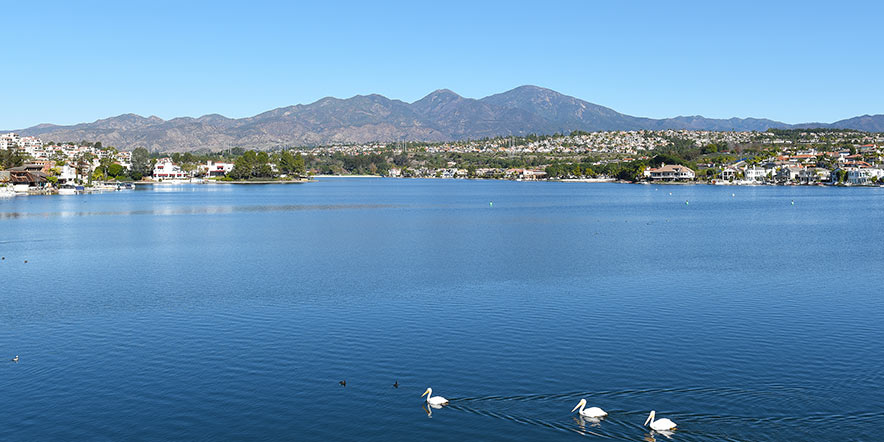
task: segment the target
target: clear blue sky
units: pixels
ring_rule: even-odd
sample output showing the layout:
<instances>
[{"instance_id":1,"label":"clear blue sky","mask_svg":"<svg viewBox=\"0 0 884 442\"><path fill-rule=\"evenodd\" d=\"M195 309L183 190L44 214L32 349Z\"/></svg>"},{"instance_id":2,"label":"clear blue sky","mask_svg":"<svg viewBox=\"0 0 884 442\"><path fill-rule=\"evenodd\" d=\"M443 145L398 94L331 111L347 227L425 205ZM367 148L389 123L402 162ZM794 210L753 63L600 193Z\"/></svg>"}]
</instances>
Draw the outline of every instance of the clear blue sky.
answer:
<instances>
[{"instance_id":1,"label":"clear blue sky","mask_svg":"<svg viewBox=\"0 0 884 442\"><path fill-rule=\"evenodd\" d=\"M863 114L884 113L884 35L882 2L635 2L484 2L475 0L467 2L321 2L311 5L288 2L83 2L8 2L3 8L2 53L4 61L0 74L0 129L17 129L41 123L73 124L130 112L164 118L218 113L231 117L249 116L277 107L310 102L326 96L345 97L372 92L411 102L438 88L449 88L464 96L477 98L529 83L550 88L629 114L656 118L699 114L709 117L767 117L791 123L814 121L827 122Z\"/></svg>"}]
</instances>

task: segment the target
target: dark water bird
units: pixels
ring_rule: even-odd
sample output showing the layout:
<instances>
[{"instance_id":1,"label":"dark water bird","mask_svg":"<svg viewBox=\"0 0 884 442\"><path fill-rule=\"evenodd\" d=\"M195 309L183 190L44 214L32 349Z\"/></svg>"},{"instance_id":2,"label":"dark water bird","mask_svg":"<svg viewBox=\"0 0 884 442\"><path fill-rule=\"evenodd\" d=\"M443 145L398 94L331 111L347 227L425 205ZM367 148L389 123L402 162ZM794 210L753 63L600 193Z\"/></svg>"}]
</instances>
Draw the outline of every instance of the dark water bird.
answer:
<instances>
[{"instance_id":1,"label":"dark water bird","mask_svg":"<svg viewBox=\"0 0 884 442\"><path fill-rule=\"evenodd\" d=\"M396 380L393 385L394 388L398 388L399 384L398 385L398 380Z\"/></svg>"},{"instance_id":2,"label":"dark water bird","mask_svg":"<svg viewBox=\"0 0 884 442\"><path fill-rule=\"evenodd\" d=\"M346 380L343 380L339 381L339 384L342 386L346 386Z\"/></svg>"},{"instance_id":3,"label":"dark water bird","mask_svg":"<svg viewBox=\"0 0 884 442\"><path fill-rule=\"evenodd\" d=\"M10 361L17 363L19 360L19 356L17 355Z\"/></svg>"},{"instance_id":4,"label":"dark water bird","mask_svg":"<svg viewBox=\"0 0 884 442\"><path fill-rule=\"evenodd\" d=\"M1 258L0 259L1 260L5 260L5 256Z\"/></svg>"},{"instance_id":5,"label":"dark water bird","mask_svg":"<svg viewBox=\"0 0 884 442\"><path fill-rule=\"evenodd\" d=\"M28 260L24 260L24 263L28 263Z\"/></svg>"}]
</instances>

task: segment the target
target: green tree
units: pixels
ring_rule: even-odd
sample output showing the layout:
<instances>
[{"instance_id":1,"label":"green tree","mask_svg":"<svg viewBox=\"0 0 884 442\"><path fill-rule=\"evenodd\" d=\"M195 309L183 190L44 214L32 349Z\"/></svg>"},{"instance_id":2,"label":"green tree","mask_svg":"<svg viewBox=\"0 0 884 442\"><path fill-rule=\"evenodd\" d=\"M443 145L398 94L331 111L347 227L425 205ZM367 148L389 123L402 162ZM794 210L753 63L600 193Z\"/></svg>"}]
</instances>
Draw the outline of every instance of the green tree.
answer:
<instances>
[{"instance_id":1,"label":"green tree","mask_svg":"<svg viewBox=\"0 0 884 442\"><path fill-rule=\"evenodd\" d=\"M283 150L280 154L278 160L278 169L280 173L288 175L297 175L296 168L296 157L288 150ZM301 159L301 163L303 166L303 159ZM300 154L297 155L300 157Z\"/></svg>"},{"instance_id":2,"label":"green tree","mask_svg":"<svg viewBox=\"0 0 884 442\"><path fill-rule=\"evenodd\" d=\"M131 160L133 177L137 174L141 176L147 175L151 172L151 168L149 152L144 147L140 147L133 150Z\"/></svg>"},{"instance_id":3,"label":"green tree","mask_svg":"<svg viewBox=\"0 0 884 442\"><path fill-rule=\"evenodd\" d=\"M0 149L0 169L6 169L21 166L24 162L24 157L15 150L13 149Z\"/></svg>"},{"instance_id":4,"label":"green tree","mask_svg":"<svg viewBox=\"0 0 884 442\"><path fill-rule=\"evenodd\" d=\"M107 168L107 175L108 175L114 178L118 178L124 176L125 176L125 168L119 164L113 163L115 164L110 164Z\"/></svg>"},{"instance_id":5,"label":"green tree","mask_svg":"<svg viewBox=\"0 0 884 442\"><path fill-rule=\"evenodd\" d=\"M240 180L252 178L255 167L258 165L257 156L255 152L251 150L245 152L234 161L234 169L227 175L231 178Z\"/></svg>"}]
</instances>

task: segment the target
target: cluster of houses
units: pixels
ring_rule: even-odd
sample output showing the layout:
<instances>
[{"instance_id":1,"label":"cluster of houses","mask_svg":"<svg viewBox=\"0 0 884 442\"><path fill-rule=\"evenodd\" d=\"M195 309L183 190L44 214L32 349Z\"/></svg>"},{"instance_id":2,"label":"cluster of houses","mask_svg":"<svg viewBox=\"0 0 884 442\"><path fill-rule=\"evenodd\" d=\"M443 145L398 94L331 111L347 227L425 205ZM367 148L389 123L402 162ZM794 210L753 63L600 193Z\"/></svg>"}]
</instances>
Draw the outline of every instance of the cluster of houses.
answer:
<instances>
[{"instance_id":1,"label":"cluster of houses","mask_svg":"<svg viewBox=\"0 0 884 442\"><path fill-rule=\"evenodd\" d=\"M700 145L715 143L729 144L762 143L771 143L777 138L773 134L761 132L709 131L678 130L636 130L624 131L576 132L572 134L534 137L499 137L487 139L437 143L420 146L429 153L495 153L518 154L552 153L569 154L600 153L636 154L642 151L648 151L671 145L673 137L688 140ZM338 144L313 148L315 154L337 154L358 155L375 153L390 149L397 153L404 151L406 146L402 143L365 143L361 144Z\"/></svg>"},{"instance_id":2,"label":"cluster of houses","mask_svg":"<svg viewBox=\"0 0 884 442\"><path fill-rule=\"evenodd\" d=\"M677 164L662 164L658 167L647 167L642 174L643 179L654 182L691 182L703 178L713 184L757 185L764 184L838 184L854 186L884 184L884 168L862 161L862 154L852 154L848 151L840 152L819 152L808 150L789 155L751 162L743 160L725 166L719 169L710 164L702 165L715 172L714 176L702 173L705 169L699 174L689 167ZM450 163L448 168L419 168L415 169L391 168L388 176L395 177L439 178L478 178L505 179L529 181L548 179L547 174L543 169L503 168L479 168L472 171L456 167ZM828 158L832 168L822 167L817 163L821 156Z\"/></svg>"},{"instance_id":3,"label":"cluster of houses","mask_svg":"<svg viewBox=\"0 0 884 442\"><path fill-rule=\"evenodd\" d=\"M35 137L22 137L14 133L0 134L0 149L16 151L27 159L24 165L0 171L0 193L51 193L65 186L78 184L89 183L94 170L107 160L122 167L126 170L132 170L132 152L100 147L100 145L81 145L77 143L48 144ZM196 177L217 177L227 175L233 168L233 163L210 161L185 171L169 157L158 159L153 166L152 174L154 181L170 181L189 180Z\"/></svg>"},{"instance_id":4,"label":"cluster of houses","mask_svg":"<svg viewBox=\"0 0 884 442\"><path fill-rule=\"evenodd\" d=\"M861 185L884 184L884 168L879 164L882 153L879 141L863 145L854 145L850 150L832 151L818 151L812 148L789 148L770 158L743 160L722 166L699 164L699 173L684 165L663 164L659 167L644 169L642 176L647 181L686 182L703 179L715 184L828 184ZM0 172L0 190L39 191L51 190L50 181L57 186L88 182L94 170L108 160L128 170L132 168L132 153L93 145L43 143L39 138L19 136L13 133L0 134L0 149L17 150L28 159L27 164ZM759 133L684 131L640 131L636 132L585 133L543 139L531 142L531 151L545 151L555 142L567 147L570 143L587 144L629 141L630 150L649 142L656 143L671 136L692 137L704 141L743 141L760 137L770 144L771 133ZM391 168L387 175L396 177L513 179L530 181L549 179L544 168L491 168L465 169L450 161L445 168ZM233 170L235 164L228 162L208 161L203 164L179 166L169 156L155 160L149 179L159 182L172 182L225 176ZM506 138L469 143L467 149L485 149L488 143L506 143ZM380 144L345 147L363 154L382 148ZM463 148L462 144L440 144L432 149ZM518 146L500 146L495 144L494 149L520 150ZM627 158L616 160L604 160L599 163L633 160ZM812 132L808 137L819 137Z\"/></svg>"},{"instance_id":5,"label":"cluster of houses","mask_svg":"<svg viewBox=\"0 0 884 442\"><path fill-rule=\"evenodd\" d=\"M863 153L853 153L845 151L817 152L814 148L797 152L793 155L782 155L751 164L746 161L739 161L723 168L717 178L716 183L754 184L833 184L856 185L884 184L884 168L863 160ZM878 148L872 144L860 146L860 151L871 152ZM826 167L820 164L821 158L826 160Z\"/></svg>"},{"instance_id":6,"label":"cluster of houses","mask_svg":"<svg viewBox=\"0 0 884 442\"><path fill-rule=\"evenodd\" d=\"M127 169L131 169L131 151L121 151L111 148L103 148L98 145L82 145L75 143L45 144L37 137L21 137L14 133L0 134L0 149L14 149L33 160L31 162L60 162L73 163L88 153L96 168L102 159L110 158L113 162L121 165Z\"/></svg>"},{"instance_id":7,"label":"cluster of houses","mask_svg":"<svg viewBox=\"0 0 884 442\"><path fill-rule=\"evenodd\" d=\"M393 177L436 178L450 179L459 178L471 178L504 179L526 181L542 180L547 178L547 172L541 169L511 168L477 168L471 174L469 170L464 168L449 167L447 168L420 168L414 169L392 168L388 171L388 176Z\"/></svg>"}]
</instances>

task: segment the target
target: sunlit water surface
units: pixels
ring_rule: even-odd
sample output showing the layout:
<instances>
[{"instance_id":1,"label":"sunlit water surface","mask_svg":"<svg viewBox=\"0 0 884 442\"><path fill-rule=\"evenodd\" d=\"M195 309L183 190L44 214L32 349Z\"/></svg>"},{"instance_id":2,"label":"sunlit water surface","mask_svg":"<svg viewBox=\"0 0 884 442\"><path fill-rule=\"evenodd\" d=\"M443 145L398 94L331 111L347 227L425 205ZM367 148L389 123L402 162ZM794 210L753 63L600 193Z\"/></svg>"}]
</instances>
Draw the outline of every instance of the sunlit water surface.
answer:
<instances>
[{"instance_id":1,"label":"sunlit water surface","mask_svg":"<svg viewBox=\"0 0 884 442\"><path fill-rule=\"evenodd\" d=\"M670 440L641 427L650 409L679 423L672 441L877 440L884 420L884 228L884 189L683 186L423 180L327 179L303 185L217 185L167 186L104 194L1 199L0 213L0 359L20 355L20 362L0 362L0 440L296 439L301 440L576 440ZM611 413L595 426L568 413L581 397ZM429 385L452 404L429 414L419 396Z\"/></svg>"}]
</instances>

